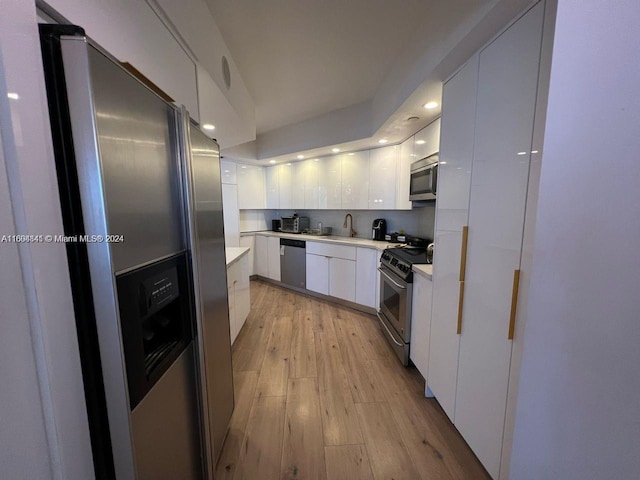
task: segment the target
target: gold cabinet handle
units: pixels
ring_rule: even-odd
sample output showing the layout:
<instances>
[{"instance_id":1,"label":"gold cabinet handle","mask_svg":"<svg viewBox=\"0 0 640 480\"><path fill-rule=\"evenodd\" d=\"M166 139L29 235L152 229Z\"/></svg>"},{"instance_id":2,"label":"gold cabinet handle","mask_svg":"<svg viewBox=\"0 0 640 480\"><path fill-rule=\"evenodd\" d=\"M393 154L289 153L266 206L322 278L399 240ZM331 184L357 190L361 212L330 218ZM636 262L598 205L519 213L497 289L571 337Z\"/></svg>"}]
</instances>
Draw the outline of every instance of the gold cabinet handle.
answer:
<instances>
[{"instance_id":1,"label":"gold cabinet handle","mask_svg":"<svg viewBox=\"0 0 640 480\"><path fill-rule=\"evenodd\" d=\"M460 271L459 279L462 283L465 281L466 263L467 254L468 236L468 226L464 226L462 230L461 258L460 261Z\"/></svg>"},{"instance_id":2,"label":"gold cabinet handle","mask_svg":"<svg viewBox=\"0 0 640 480\"><path fill-rule=\"evenodd\" d=\"M461 334L462 322L463 303L464 293L464 286L465 282L460 280L459 285L459 300L458 311L457 328L457 332L455 332L459 335Z\"/></svg>"},{"instance_id":3,"label":"gold cabinet handle","mask_svg":"<svg viewBox=\"0 0 640 480\"><path fill-rule=\"evenodd\" d=\"M514 270L512 293L511 306L509 327L508 334L508 339L511 340L514 338L515 323L517 307L519 284L520 270Z\"/></svg>"}]
</instances>

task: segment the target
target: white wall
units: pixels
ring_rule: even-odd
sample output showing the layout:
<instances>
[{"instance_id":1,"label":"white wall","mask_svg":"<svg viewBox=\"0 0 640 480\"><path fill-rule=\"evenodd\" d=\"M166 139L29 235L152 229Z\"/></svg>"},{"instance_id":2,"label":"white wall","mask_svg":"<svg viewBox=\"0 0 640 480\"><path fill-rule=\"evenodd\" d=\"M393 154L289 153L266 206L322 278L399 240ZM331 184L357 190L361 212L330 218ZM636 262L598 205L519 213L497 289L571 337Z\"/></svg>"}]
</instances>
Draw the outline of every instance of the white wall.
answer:
<instances>
[{"instance_id":1,"label":"white wall","mask_svg":"<svg viewBox=\"0 0 640 480\"><path fill-rule=\"evenodd\" d=\"M640 16L637 0L619 0L613 5L599 1L559 0L558 7L534 249L511 466L511 479L636 479L640 470L640 313L638 241L640 237L640 161L640 73L640 38L637 32Z\"/></svg>"},{"instance_id":2,"label":"white wall","mask_svg":"<svg viewBox=\"0 0 640 480\"><path fill-rule=\"evenodd\" d=\"M94 477L74 317L64 244L0 243L0 479L90 479ZM34 3L20 0L2 0L2 10L10 14L0 16L0 234L63 234L55 168L52 150ZM7 99L7 92L18 93L18 100Z\"/></svg>"}]
</instances>

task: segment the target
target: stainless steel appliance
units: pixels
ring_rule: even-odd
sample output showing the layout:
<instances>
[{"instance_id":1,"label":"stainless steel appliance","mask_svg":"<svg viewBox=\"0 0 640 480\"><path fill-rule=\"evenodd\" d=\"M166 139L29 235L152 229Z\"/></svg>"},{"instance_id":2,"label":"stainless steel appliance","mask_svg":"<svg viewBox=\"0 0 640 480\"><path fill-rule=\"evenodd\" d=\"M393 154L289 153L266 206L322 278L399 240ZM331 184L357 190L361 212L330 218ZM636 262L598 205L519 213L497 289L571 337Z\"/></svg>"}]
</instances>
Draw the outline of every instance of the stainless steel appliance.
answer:
<instances>
[{"instance_id":1,"label":"stainless steel appliance","mask_svg":"<svg viewBox=\"0 0 640 480\"><path fill-rule=\"evenodd\" d=\"M281 282L299 288L306 288L306 242L301 240L280 238L280 255L281 277Z\"/></svg>"},{"instance_id":2,"label":"stainless steel appliance","mask_svg":"<svg viewBox=\"0 0 640 480\"><path fill-rule=\"evenodd\" d=\"M281 228L281 220L279 219L276 219L272 220L272 231L277 232L279 232Z\"/></svg>"},{"instance_id":3,"label":"stainless steel appliance","mask_svg":"<svg viewBox=\"0 0 640 480\"><path fill-rule=\"evenodd\" d=\"M427 247L426 256L426 263L429 264L433 264L434 247L434 243L430 243Z\"/></svg>"},{"instance_id":4,"label":"stainless steel appliance","mask_svg":"<svg viewBox=\"0 0 640 480\"><path fill-rule=\"evenodd\" d=\"M65 236L79 239L66 244L96 478L139 479L173 478L188 479L211 478L216 446L221 442L233 404L221 196L217 145L188 126L188 117L133 77L105 52L86 38L82 29L74 26L42 25L41 38L46 83Z\"/></svg>"},{"instance_id":5,"label":"stainless steel appliance","mask_svg":"<svg viewBox=\"0 0 640 480\"><path fill-rule=\"evenodd\" d=\"M410 200L415 201L436 200L437 183L438 153L411 164L410 177Z\"/></svg>"},{"instance_id":6,"label":"stainless steel appliance","mask_svg":"<svg viewBox=\"0 0 640 480\"><path fill-rule=\"evenodd\" d=\"M412 285L413 277L412 264L426 264L426 250L422 248L408 248L386 248L381 256L380 273L380 303L377 315L386 338L403 365L408 365L411 333Z\"/></svg>"},{"instance_id":7,"label":"stainless steel appliance","mask_svg":"<svg viewBox=\"0 0 640 480\"><path fill-rule=\"evenodd\" d=\"M372 240L384 241L387 229L387 224L385 219L374 219L372 226Z\"/></svg>"},{"instance_id":8,"label":"stainless steel appliance","mask_svg":"<svg viewBox=\"0 0 640 480\"><path fill-rule=\"evenodd\" d=\"M288 233L294 233L298 234L310 228L310 221L309 217L302 217L294 215L290 217L282 217L280 231Z\"/></svg>"}]
</instances>

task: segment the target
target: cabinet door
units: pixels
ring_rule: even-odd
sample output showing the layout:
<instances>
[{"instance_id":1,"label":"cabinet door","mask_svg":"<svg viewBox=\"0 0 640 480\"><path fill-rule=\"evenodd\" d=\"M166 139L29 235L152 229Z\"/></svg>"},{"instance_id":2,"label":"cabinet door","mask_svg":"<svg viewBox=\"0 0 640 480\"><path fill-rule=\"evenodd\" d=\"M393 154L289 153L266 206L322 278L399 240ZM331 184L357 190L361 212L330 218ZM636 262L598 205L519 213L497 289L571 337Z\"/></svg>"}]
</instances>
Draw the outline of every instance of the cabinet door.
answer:
<instances>
[{"instance_id":1,"label":"cabinet door","mask_svg":"<svg viewBox=\"0 0 640 480\"><path fill-rule=\"evenodd\" d=\"M237 261L237 275L236 282L234 286L235 316L236 328L236 336L240 332L250 312L251 305L250 294L249 267L250 251Z\"/></svg>"},{"instance_id":2,"label":"cabinet door","mask_svg":"<svg viewBox=\"0 0 640 480\"><path fill-rule=\"evenodd\" d=\"M369 184L368 180L369 176L369 151L361 151L346 154L341 156L342 158L341 169L342 167L341 182L342 192L341 197L342 209L368 209L368 204Z\"/></svg>"},{"instance_id":3,"label":"cabinet door","mask_svg":"<svg viewBox=\"0 0 640 480\"><path fill-rule=\"evenodd\" d=\"M238 268L236 263L235 263L227 267L227 289L229 313L229 318L230 338L231 344L233 344L238 332L236 318L236 310L235 291L234 289L238 275Z\"/></svg>"},{"instance_id":4,"label":"cabinet door","mask_svg":"<svg viewBox=\"0 0 640 480\"><path fill-rule=\"evenodd\" d=\"M329 258L329 295L349 301L355 302L356 278L356 262L352 260L347 260L340 258Z\"/></svg>"},{"instance_id":5,"label":"cabinet door","mask_svg":"<svg viewBox=\"0 0 640 480\"><path fill-rule=\"evenodd\" d=\"M228 247L235 247L239 246L239 215L237 189L237 185L231 184L222 184L223 212L225 246Z\"/></svg>"},{"instance_id":6,"label":"cabinet door","mask_svg":"<svg viewBox=\"0 0 640 480\"><path fill-rule=\"evenodd\" d=\"M248 259L248 271L249 276L256 274L254 265L255 265L256 250L255 247L255 235L251 234L251 235L244 234L244 235L240 237L240 246L251 248L247 255Z\"/></svg>"},{"instance_id":7,"label":"cabinet door","mask_svg":"<svg viewBox=\"0 0 640 480\"><path fill-rule=\"evenodd\" d=\"M414 274L411 329L410 356L411 359L424 378L428 379L430 336L431 314L432 288L432 282L426 278L418 274Z\"/></svg>"},{"instance_id":8,"label":"cabinet door","mask_svg":"<svg viewBox=\"0 0 640 480\"><path fill-rule=\"evenodd\" d=\"M460 269L462 228L468 223L468 207L473 153L476 97L477 93L478 55L475 55L462 69L443 86L441 147L438 180L438 198L436 205L435 251L433 273L433 301L431 327L431 342L429 368L427 384L450 419L454 420L459 344L457 325L460 282L459 275Z\"/></svg>"},{"instance_id":9,"label":"cabinet door","mask_svg":"<svg viewBox=\"0 0 640 480\"><path fill-rule=\"evenodd\" d=\"M411 210L412 206L412 203L409 199L410 189L410 165L415 160L414 153L414 137L412 136L399 145L399 155L397 167L396 192L396 209L401 210Z\"/></svg>"},{"instance_id":10,"label":"cabinet door","mask_svg":"<svg viewBox=\"0 0 640 480\"><path fill-rule=\"evenodd\" d=\"M514 271L519 268L537 86L544 4L539 3L480 53L474 158L469 215L469 235L463 316L456 399L455 425L493 478L498 478L504 425L512 342L507 338L508 333Z\"/></svg>"},{"instance_id":11,"label":"cabinet door","mask_svg":"<svg viewBox=\"0 0 640 480\"><path fill-rule=\"evenodd\" d=\"M280 262L280 237L267 237L268 241L268 277L274 280L281 281Z\"/></svg>"},{"instance_id":12,"label":"cabinet door","mask_svg":"<svg viewBox=\"0 0 640 480\"><path fill-rule=\"evenodd\" d=\"M390 209L395 209L397 162L399 151L399 146L390 146L381 148L370 150L369 202L369 209L373 210Z\"/></svg>"},{"instance_id":13,"label":"cabinet door","mask_svg":"<svg viewBox=\"0 0 640 480\"><path fill-rule=\"evenodd\" d=\"M221 176L221 182L224 184L237 184L237 180L236 163L232 161L224 160L220 160Z\"/></svg>"},{"instance_id":14,"label":"cabinet door","mask_svg":"<svg viewBox=\"0 0 640 480\"><path fill-rule=\"evenodd\" d=\"M297 207L293 205L292 186L293 164L290 163L286 164L278 165L278 176L279 208L282 209L288 209L301 208L301 206Z\"/></svg>"},{"instance_id":15,"label":"cabinet door","mask_svg":"<svg viewBox=\"0 0 640 480\"><path fill-rule=\"evenodd\" d=\"M265 186L265 176L264 167L251 165L238 164L237 173L238 195L238 205L240 210L257 209L262 209L266 208Z\"/></svg>"},{"instance_id":16,"label":"cabinet door","mask_svg":"<svg viewBox=\"0 0 640 480\"><path fill-rule=\"evenodd\" d=\"M266 168L266 209L280 209L279 186L279 167L280 166L277 165Z\"/></svg>"},{"instance_id":17,"label":"cabinet door","mask_svg":"<svg viewBox=\"0 0 640 480\"><path fill-rule=\"evenodd\" d=\"M415 134L414 151L416 160L419 160L439 152L440 138L440 128L441 126L440 119L437 119Z\"/></svg>"},{"instance_id":18,"label":"cabinet door","mask_svg":"<svg viewBox=\"0 0 640 480\"><path fill-rule=\"evenodd\" d=\"M290 208L300 210L305 209L305 193L306 161L293 163L291 168L292 173L291 178L291 206Z\"/></svg>"},{"instance_id":19,"label":"cabinet door","mask_svg":"<svg viewBox=\"0 0 640 480\"><path fill-rule=\"evenodd\" d=\"M341 156L336 156L324 158L319 161L318 176L318 197L319 203L318 208L325 209L341 209Z\"/></svg>"},{"instance_id":20,"label":"cabinet door","mask_svg":"<svg viewBox=\"0 0 640 480\"><path fill-rule=\"evenodd\" d=\"M255 273L260 276L267 278L269 278L269 263L268 259L269 255L268 244L268 237L261 235L255 235Z\"/></svg>"},{"instance_id":21,"label":"cabinet door","mask_svg":"<svg viewBox=\"0 0 640 480\"><path fill-rule=\"evenodd\" d=\"M324 256L306 253L306 288L311 291L327 295L329 294L329 258Z\"/></svg>"},{"instance_id":22,"label":"cabinet door","mask_svg":"<svg viewBox=\"0 0 640 480\"><path fill-rule=\"evenodd\" d=\"M304 180L304 209L319 209L319 168L320 164L319 159L311 159L303 162Z\"/></svg>"},{"instance_id":23,"label":"cabinet door","mask_svg":"<svg viewBox=\"0 0 640 480\"><path fill-rule=\"evenodd\" d=\"M379 261L379 254L378 250L367 248L357 248L356 267L356 303L374 308L376 308L376 292L379 287L376 282L377 276L377 268Z\"/></svg>"}]
</instances>

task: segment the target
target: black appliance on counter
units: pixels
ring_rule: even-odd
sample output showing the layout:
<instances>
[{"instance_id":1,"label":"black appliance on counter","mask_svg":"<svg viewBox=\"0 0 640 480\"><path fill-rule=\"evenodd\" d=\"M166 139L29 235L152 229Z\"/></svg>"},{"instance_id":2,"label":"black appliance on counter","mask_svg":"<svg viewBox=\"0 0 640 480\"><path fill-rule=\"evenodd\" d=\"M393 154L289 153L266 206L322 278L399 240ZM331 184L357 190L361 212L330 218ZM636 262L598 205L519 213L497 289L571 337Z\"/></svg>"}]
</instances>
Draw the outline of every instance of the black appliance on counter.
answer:
<instances>
[{"instance_id":1,"label":"black appliance on counter","mask_svg":"<svg viewBox=\"0 0 640 480\"><path fill-rule=\"evenodd\" d=\"M407 366L409 361L409 346L411 334L413 264L427 264L426 248L403 247L385 249L382 254L379 268L380 274L380 302L377 314L384 334L403 365Z\"/></svg>"},{"instance_id":2,"label":"black appliance on counter","mask_svg":"<svg viewBox=\"0 0 640 480\"><path fill-rule=\"evenodd\" d=\"M387 230L387 224L385 219L374 219L372 227L372 240L384 241Z\"/></svg>"},{"instance_id":3,"label":"black appliance on counter","mask_svg":"<svg viewBox=\"0 0 640 480\"><path fill-rule=\"evenodd\" d=\"M280 219L275 219L273 220L272 221L272 231L277 232L279 232L281 229L281 225L282 223Z\"/></svg>"}]
</instances>

